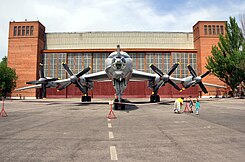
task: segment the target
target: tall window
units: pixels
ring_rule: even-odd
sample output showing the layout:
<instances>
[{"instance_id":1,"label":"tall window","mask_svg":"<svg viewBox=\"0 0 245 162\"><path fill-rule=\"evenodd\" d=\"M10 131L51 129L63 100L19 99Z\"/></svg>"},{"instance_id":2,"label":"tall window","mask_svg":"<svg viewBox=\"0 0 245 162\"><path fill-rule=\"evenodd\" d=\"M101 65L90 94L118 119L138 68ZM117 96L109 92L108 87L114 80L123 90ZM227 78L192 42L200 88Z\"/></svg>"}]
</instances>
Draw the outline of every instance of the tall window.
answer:
<instances>
[{"instance_id":1,"label":"tall window","mask_svg":"<svg viewBox=\"0 0 245 162\"><path fill-rule=\"evenodd\" d=\"M204 25L204 34L207 35L207 25Z\"/></svg>"},{"instance_id":2,"label":"tall window","mask_svg":"<svg viewBox=\"0 0 245 162\"><path fill-rule=\"evenodd\" d=\"M26 36L30 35L29 34L29 26L26 26Z\"/></svg>"},{"instance_id":3,"label":"tall window","mask_svg":"<svg viewBox=\"0 0 245 162\"><path fill-rule=\"evenodd\" d=\"M136 53L128 53L132 60L133 68L136 69L137 69L136 65L137 55Z\"/></svg>"},{"instance_id":4,"label":"tall window","mask_svg":"<svg viewBox=\"0 0 245 162\"><path fill-rule=\"evenodd\" d=\"M213 35L216 35L215 29L215 25L212 25L212 29Z\"/></svg>"},{"instance_id":5,"label":"tall window","mask_svg":"<svg viewBox=\"0 0 245 162\"><path fill-rule=\"evenodd\" d=\"M166 72L170 69L171 66L170 63L171 54L169 53L164 53L164 67L163 71Z\"/></svg>"},{"instance_id":6,"label":"tall window","mask_svg":"<svg viewBox=\"0 0 245 162\"><path fill-rule=\"evenodd\" d=\"M109 53L102 53L102 69L100 70L104 70L106 68L105 65L105 61L109 55Z\"/></svg>"},{"instance_id":7,"label":"tall window","mask_svg":"<svg viewBox=\"0 0 245 162\"><path fill-rule=\"evenodd\" d=\"M45 78L47 76L49 76L49 71L48 73L49 69L48 65L49 63L49 55L44 53L43 52L42 58L42 62L44 66L44 74Z\"/></svg>"},{"instance_id":8,"label":"tall window","mask_svg":"<svg viewBox=\"0 0 245 162\"><path fill-rule=\"evenodd\" d=\"M144 55L146 54L142 53L138 53L137 55L138 59L138 65L137 70L142 71L144 71Z\"/></svg>"},{"instance_id":9,"label":"tall window","mask_svg":"<svg viewBox=\"0 0 245 162\"><path fill-rule=\"evenodd\" d=\"M33 35L34 27L35 26L31 26L30 29L30 35L32 36Z\"/></svg>"},{"instance_id":10,"label":"tall window","mask_svg":"<svg viewBox=\"0 0 245 162\"><path fill-rule=\"evenodd\" d=\"M26 35L25 34L25 26L22 26L22 36Z\"/></svg>"},{"instance_id":11,"label":"tall window","mask_svg":"<svg viewBox=\"0 0 245 162\"><path fill-rule=\"evenodd\" d=\"M17 34L17 26L14 26L14 36L18 35Z\"/></svg>"},{"instance_id":12,"label":"tall window","mask_svg":"<svg viewBox=\"0 0 245 162\"><path fill-rule=\"evenodd\" d=\"M162 70L162 53L155 53L155 64L158 68Z\"/></svg>"},{"instance_id":13,"label":"tall window","mask_svg":"<svg viewBox=\"0 0 245 162\"><path fill-rule=\"evenodd\" d=\"M188 67L187 69L188 61L188 53L182 53L181 58L181 66L180 64L181 68L181 75L182 79L183 77L187 77L188 75Z\"/></svg>"},{"instance_id":14,"label":"tall window","mask_svg":"<svg viewBox=\"0 0 245 162\"><path fill-rule=\"evenodd\" d=\"M18 26L18 36L22 35L21 34L21 26Z\"/></svg>"},{"instance_id":15,"label":"tall window","mask_svg":"<svg viewBox=\"0 0 245 162\"><path fill-rule=\"evenodd\" d=\"M222 25L220 26L221 30L221 34L223 35L224 33L224 29Z\"/></svg>"},{"instance_id":16,"label":"tall window","mask_svg":"<svg viewBox=\"0 0 245 162\"><path fill-rule=\"evenodd\" d=\"M146 66L147 72L152 73L154 73L149 66L150 64L154 64L154 53L146 53Z\"/></svg>"},{"instance_id":17,"label":"tall window","mask_svg":"<svg viewBox=\"0 0 245 162\"><path fill-rule=\"evenodd\" d=\"M98 72L101 70L100 67L100 63L101 53L93 53L93 73Z\"/></svg>"},{"instance_id":18,"label":"tall window","mask_svg":"<svg viewBox=\"0 0 245 162\"><path fill-rule=\"evenodd\" d=\"M216 25L216 32L218 36L220 34L220 30L219 25Z\"/></svg>"},{"instance_id":19,"label":"tall window","mask_svg":"<svg viewBox=\"0 0 245 162\"><path fill-rule=\"evenodd\" d=\"M57 58L56 54L51 54L50 57L50 66L49 64L50 68L49 66L50 70L50 77L58 77L57 72L56 74L57 70Z\"/></svg>"},{"instance_id":20,"label":"tall window","mask_svg":"<svg viewBox=\"0 0 245 162\"><path fill-rule=\"evenodd\" d=\"M172 65L178 62L181 62L182 53L172 53ZM180 78L180 66L178 66L178 67L174 72L172 75L174 77Z\"/></svg>"},{"instance_id":21,"label":"tall window","mask_svg":"<svg viewBox=\"0 0 245 162\"><path fill-rule=\"evenodd\" d=\"M189 53L189 63L195 71L197 70L196 61L196 53ZM188 75L190 75L190 73L188 70Z\"/></svg>"},{"instance_id":22,"label":"tall window","mask_svg":"<svg viewBox=\"0 0 245 162\"><path fill-rule=\"evenodd\" d=\"M75 62L76 58L76 53L68 53L68 61L67 59L68 65L73 73L77 73L77 70Z\"/></svg>"},{"instance_id":23,"label":"tall window","mask_svg":"<svg viewBox=\"0 0 245 162\"><path fill-rule=\"evenodd\" d=\"M84 59L83 63L84 61L83 69L87 67L92 65L91 62L92 54L90 53L84 53ZM89 72L90 73L92 73L91 69Z\"/></svg>"},{"instance_id":24,"label":"tall window","mask_svg":"<svg viewBox=\"0 0 245 162\"><path fill-rule=\"evenodd\" d=\"M58 76L59 78L64 79L66 78L66 73L63 67L62 63L65 62L66 62L66 55L68 54L64 53L58 53L58 61L57 66Z\"/></svg>"},{"instance_id":25,"label":"tall window","mask_svg":"<svg viewBox=\"0 0 245 162\"><path fill-rule=\"evenodd\" d=\"M209 36L210 35L212 34L211 25L208 25Z\"/></svg>"}]
</instances>

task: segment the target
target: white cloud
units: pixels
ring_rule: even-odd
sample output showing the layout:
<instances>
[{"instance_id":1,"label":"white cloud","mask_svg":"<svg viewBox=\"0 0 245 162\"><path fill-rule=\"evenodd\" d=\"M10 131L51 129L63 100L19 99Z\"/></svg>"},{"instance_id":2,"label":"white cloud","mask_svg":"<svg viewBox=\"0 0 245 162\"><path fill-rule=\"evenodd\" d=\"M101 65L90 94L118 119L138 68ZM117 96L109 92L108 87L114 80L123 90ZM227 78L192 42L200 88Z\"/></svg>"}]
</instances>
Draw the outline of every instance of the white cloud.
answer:
<instances>
[{"instance_id":1,"label":"white cloud","mask_svg":"<svg viewBox=\"0 0 245 162\"><path fill-rule=\"evenodd\" d=\"M226 0L221 5L219 1L207 2L203 0L188 0L175 2L175 0L168 2L163 2L147 0L103 0L72 0L68 1L60 0L23 0L10 0L0 4L0 29L1 33L0 42L0 58L7 54L8 30L8 22L12 19L16 21L23 21L24 19L33 20L39 20L46 28L46 32L68 32L91 31L167 31L190 32L192 31L192 27L197 21L204 20L228 20L229 16L237 17L241 13L245 11L245 2L236 3ZM176 6L172 8L166 8L166 6ZM168 3L177 3L173 5L167 4Z\"/></svg>"}]
</instances>

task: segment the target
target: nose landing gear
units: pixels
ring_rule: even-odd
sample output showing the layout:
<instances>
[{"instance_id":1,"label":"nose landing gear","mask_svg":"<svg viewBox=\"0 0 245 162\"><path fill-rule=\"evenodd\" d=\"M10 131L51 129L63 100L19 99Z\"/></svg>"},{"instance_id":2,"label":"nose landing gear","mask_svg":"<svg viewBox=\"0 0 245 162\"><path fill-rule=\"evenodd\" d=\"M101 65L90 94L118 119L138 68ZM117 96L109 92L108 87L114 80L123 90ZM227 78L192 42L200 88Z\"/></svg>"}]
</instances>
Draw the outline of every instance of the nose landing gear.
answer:
<instances>
[{"instance_id":1,"label":"nose landing gear","mask_svg":"<svg viewBox=\"0 0 245 162\"><path fill-rule=\"evenodd\" d=\"M114 110L118 110L120 107L121 110L125 110L125 105L124 102L125 104L125 99L121 99L120 103L118 99L114 99L114 107L113 105Z\"/></svg>"}]
</instances>

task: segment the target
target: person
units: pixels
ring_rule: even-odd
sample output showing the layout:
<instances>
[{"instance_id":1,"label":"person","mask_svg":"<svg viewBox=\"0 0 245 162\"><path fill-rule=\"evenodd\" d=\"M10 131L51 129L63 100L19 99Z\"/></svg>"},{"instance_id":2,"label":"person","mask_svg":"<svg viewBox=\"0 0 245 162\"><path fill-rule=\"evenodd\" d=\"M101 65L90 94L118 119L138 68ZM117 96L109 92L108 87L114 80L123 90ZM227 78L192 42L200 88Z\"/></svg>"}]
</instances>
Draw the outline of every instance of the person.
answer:
<instances>
[{"instance_id":1,"label":"person","mask_svg":"<svg viewBox=\"0 0 245 162\"><path fill-rule=\"evenodd\" d=\"M200 103L199 99L197 97L196 102L196 115L199 115Z\"/></svg>"},{"instance_id":2,"label":"person","mask_svg":"<svg viewBox=\"0 0 245 162\"><path fill-rule=\"evenodd\" d=\"M177 99L176 98L174 105L174 113L176 113L180 114L181 112L182 107L183 103L183 99L185 98L182 97Z\"/></svg>"},{"instance_id":3,"label":"person","mask_svg":"<svg viewBox=\"0 0 245 162\"><path fill-rule=\"evenodd\" d=\"M190 111L188 112L193 113L192 106L193 108L193 99L192 101L191 96L189 96L189 105Z\"/></svg>"}]
</instances>

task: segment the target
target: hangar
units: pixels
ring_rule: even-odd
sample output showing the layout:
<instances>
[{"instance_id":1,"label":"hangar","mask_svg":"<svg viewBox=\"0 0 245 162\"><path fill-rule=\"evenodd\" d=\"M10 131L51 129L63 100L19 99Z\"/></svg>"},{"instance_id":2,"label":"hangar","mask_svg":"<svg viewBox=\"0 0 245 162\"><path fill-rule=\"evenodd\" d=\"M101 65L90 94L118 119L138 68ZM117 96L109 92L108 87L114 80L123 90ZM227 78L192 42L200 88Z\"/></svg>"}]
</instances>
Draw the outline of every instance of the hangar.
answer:
<instances>
[{"instance_id":1,"label":"hangar","mask_svg":"<svg viewBox=\"0 0 245 162\"><path fill-rule=\"evenodd\" d=\"M189 63L196 70L198 75L205 72L206 57L211 55L212 46L217 44L219 40L219 34L224 34L225 30L225 21L198 21L193 27L193 32L154 32L132 31L90 32L75 32L69 33L65 32L57 33L49 33L45 32L45 27L40 21L32 21L14 22L9 23L8 61L8 66L15 69L18 76L16 88L25 86L25 82L39 78L39 64L41 61L44 65L45 76L64 78L68 77L62 66L62 62L66 62L71 69L76 73L90 65L93 69L88 72L92 73L104 70L105 66L105 60L110 53L116 50L116 45L120 44L122 50L128 53L133 60L133 68L137 70L153 73L149 66L152 63L165 72L176 62L182 63L171 76L182 78L190 75L187 66ZM170 85L167 84L159 90L159 95L162 97L195 96L201 96L203 95L198 86L192 87L181 93L176 90ZM151 95L151 89L147 88L147 81L139 82L130 82L124 94L125 97L147 97ZM115 92L111 82L95 82L93 90L88 93L93 97L112 97ZM54 88L47 89L47 98L62 98L81 97L82 94L79 89L72 85L66 89L59 92ZM31 89L29 90L13 92L11 97L40 98L41 96L40 89ZM222 95L225 93L224 89L212 88L207 87L209 92L206 96L213 96ZM206 82L221 85L225 84L211 74L202 80Z\"/></svg>"}]
</instances>

